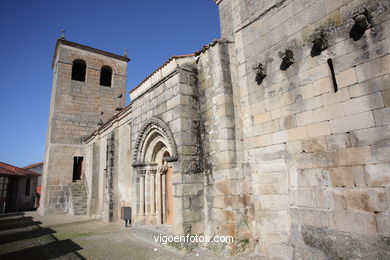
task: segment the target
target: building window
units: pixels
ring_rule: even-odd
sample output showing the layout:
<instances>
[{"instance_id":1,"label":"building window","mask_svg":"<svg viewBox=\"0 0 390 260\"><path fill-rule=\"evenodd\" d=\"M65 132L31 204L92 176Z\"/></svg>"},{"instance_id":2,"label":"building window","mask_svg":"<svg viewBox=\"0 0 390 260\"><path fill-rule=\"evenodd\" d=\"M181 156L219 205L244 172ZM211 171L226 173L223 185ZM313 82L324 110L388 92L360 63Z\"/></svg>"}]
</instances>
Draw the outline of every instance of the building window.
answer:
<instances>
[{"instance_id":1,"label":"building window","mask_svg":"<svg viewBox=\"0 0 390 260\"><path fill-rule=\"evenodd\" d=\"M80 180L81 178L82 169L82 165L83 157L74 157L73 172L73 181Z\"/></svg>"},{"instance_id":2,"label":"building window","mask_svg":"<svg viewBox=\"0 0 390 260\"><path fill-rule=\"evenodd\" d=\"M27 178L26 181L25 196L30 196L31 184L31 178Z\"/></svg>"},{"instance_id":3,"label":"building window","mask_svg":"<svg viewBox=\"0 0 390 260\"><path fill-rule=\"evenodd\" d=\"M74 61L73 60L72 71L72 80L81 81L81 82L85 82L86 70L86 63L82 60L78 59Z\"/></svg>"},{"instance_id":4,"label":"building window","mask_svg":"<svg viewBox=\"0 0 390 260\"><path fill-rule=\"evenodd\" d=\"M330 57L327 61L330 71L331 77L332 80L334 93L336 93L338 91L338 87L337 83L336 76L334 69L333 62L331 58Z\"/></svg>"},{"instance_id":5,"label":"building window","mask_svg":"<svg viewBox=\"0 0 390 260\"><path fill-rule=\"evenodd\" d=\"M112 76L112 71L111 67L107 66L103 66L101 69L100 81L100 85L109 87L111 86Z\"/></svg>"}]
</instances>

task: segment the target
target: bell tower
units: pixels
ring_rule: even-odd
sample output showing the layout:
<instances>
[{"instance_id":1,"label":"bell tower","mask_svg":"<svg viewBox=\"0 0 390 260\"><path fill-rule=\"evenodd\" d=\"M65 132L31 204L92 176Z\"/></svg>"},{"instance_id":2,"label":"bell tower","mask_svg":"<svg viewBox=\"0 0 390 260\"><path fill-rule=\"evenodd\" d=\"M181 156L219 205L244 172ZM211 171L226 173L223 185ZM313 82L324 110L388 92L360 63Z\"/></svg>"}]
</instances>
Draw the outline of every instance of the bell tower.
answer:
<instances>
[{"instance_id":1,"label":"bell tower","mask_svg":"<svg viewBox=\"0 0 390 260\"><path fill-rule=\"evenodd\" d=\"M41 200L39 211L41 215L53 213L67 213L69 206L69 190L72 183L83 178L83 163L84 153L82 140L123 108L125 104L126 78L127 64L130 60L126 54L122 56L66 40L63 35L57 40L52 63L53 75L52 88L44 164Z\"/></svg>"}]
</instances>

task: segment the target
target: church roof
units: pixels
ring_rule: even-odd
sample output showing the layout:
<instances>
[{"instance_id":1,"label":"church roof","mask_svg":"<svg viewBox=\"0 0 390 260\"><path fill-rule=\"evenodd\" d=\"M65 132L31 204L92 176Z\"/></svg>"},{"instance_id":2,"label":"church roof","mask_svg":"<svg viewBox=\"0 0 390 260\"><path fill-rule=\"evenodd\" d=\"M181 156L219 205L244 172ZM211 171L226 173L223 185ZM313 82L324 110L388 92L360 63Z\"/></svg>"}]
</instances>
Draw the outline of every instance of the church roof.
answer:
<instances>
[{"instance_id":1,"label":"church roof","mask_svg":"<svg viewBox=\"0 0 390 260\"><path fill-rule=\"evenodd\" d=\"M164 67L173 60L176 59L181 58L194 56L194 54L187 54L185 55L179 55L173 56L166 61L160 66L145 78L136 86L130 91L130 93L136 90L137 89L150 78L156 73Z\"/></svg>"}]
</instances>

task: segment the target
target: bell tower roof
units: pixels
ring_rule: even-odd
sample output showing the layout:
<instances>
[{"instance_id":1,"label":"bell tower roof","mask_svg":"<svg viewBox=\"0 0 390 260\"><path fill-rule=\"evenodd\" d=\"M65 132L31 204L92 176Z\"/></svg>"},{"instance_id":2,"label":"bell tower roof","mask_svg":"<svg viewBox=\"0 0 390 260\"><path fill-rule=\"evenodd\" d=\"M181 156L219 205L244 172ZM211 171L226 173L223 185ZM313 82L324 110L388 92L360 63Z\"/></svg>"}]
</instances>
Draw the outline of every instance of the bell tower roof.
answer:
<instances>
[{"instance_id":1,"label":"bell tower roof","mask_svg":"<svg viewBox=\"0 0 390 260\"><path fill-rule=\"evenodd\" d=\"M54 64L58 53L58 49L61 44L77 48L83 50L89 51L90 52L95 53L109 57L127 62L131 60L127 55L120 55L105 51L101 50L88 46L73 42L66 40L62 37L57 40L53 58L52 63L52 68L54 68Z\"/></svg>"}]
</instances>

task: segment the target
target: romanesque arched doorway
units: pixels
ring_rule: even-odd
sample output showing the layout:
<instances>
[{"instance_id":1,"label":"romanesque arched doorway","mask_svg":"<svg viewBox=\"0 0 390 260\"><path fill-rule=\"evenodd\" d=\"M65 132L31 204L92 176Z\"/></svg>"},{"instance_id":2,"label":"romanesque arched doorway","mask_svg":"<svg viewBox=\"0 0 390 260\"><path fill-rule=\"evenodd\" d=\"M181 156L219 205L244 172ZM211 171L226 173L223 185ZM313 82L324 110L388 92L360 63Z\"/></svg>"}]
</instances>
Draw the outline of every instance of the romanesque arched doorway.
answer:
<instances>
[{"instance_id":1,"label":"romanesque arched doorway","mask_svg":"<svg viewBox=\"0 0 390 260\"><path fill-rule=\"evenodd\" d=\"M138 137L136 141L133 158L133 166L137 172L137 219L139 223L150 224L154 225L159 224L172 224L174 219L173 208L173 189L172 182L173 168L172 161L177 160L177 149L171 132L166 124L160 118L150 118L141 129Z\"/></svg>"}]
</instances>

